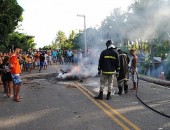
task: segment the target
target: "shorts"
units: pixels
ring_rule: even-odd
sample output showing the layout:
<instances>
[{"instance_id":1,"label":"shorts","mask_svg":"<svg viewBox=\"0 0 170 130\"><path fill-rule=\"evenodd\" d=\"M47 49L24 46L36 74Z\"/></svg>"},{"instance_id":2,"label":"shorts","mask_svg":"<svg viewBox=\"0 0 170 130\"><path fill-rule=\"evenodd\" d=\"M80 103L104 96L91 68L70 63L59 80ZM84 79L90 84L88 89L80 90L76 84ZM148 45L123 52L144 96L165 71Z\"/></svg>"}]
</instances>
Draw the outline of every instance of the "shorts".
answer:
<instances>
[{"instance_id":1,"label":"shorts","mask_svg":"<svg viewBox=\"0 0 170 130\"><path fill-rule=\"evenodd\" d=\"M32 63L27 63L26 66L28 68L32 68Z\"/></svg>"},{"instance_id":2,"label":"shorts","mask_svg":"<svg viewBox=\"0 0 170 130\"><path fill-rule=\"evenodd\" d=\"M132 73L132 77L131 78L133 82L137 82L138 78L137 72L133 72L135 73Z\"/></svg>"},{"instance_id":3,"label":"shorts","mask_svg":"<svg viewBox=\"0 0 170 130\"><path fill-rule=\"evenodd\" d=\"M11 74L12 78L14 84L17 85L21 84L22 82L20 74Z\"/></svg>"},{"instance_id":4,"label":"shorts","mask_svg":"<svg viewBox=\"0 0 170 130\"><path fill-rule=\"evenodd\" d=\"M45 64L45 62L40 62L40 67L43 67Z\"/></svg>"},{"instance_id":5,"label":"shorts","mask_svg":"<svg viewBox=\"0 0 170 130\"><path fill-rule=\"evenodd\" d=\"M45 59L44 65L48 65L48 61L46 60Z\"/></svg>"},{"instance_id":6,"label":"shorts","mask_svg":"<svg viewBox=\"0 0 170 130\"><path fill-rule=\"evenodd\" d=\"M35 67L39 66L40 64L40 62L38 61L33 62L35 63Z\"/></svg>"}]
</instances>

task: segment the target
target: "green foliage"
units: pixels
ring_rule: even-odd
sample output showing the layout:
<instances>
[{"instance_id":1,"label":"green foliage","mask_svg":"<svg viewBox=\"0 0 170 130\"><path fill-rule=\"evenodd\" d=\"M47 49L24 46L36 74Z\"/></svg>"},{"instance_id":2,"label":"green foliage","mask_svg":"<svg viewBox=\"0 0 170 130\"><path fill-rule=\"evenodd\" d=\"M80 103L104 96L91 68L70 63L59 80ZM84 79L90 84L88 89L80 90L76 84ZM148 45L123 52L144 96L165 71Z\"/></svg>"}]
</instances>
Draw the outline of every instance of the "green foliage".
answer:
<instances>
[{"instance_id":1,"label":"green foliage","mask_svg":"<svg viewBox=\"0 0 170 130\"><path fill-rule=\"evenodd\" d=\"M71 32L68 38L66 36L64 32L60 31L59 30L56 36L55 42L52 42L51 48L54 49L60 49L64 50L71 49L75 49L76 48L75 39L77 35L74 31Z\"/></svg>"},{"instance_id":2,"label":"green foliage","mask_svg":"<svg viewBox=\"0 0 170 130\"><path fill-rule=\"evenodd\" d=\"M29 48L34 49L35 49L36 42L35 44L34 41L34 36L30 36L22 33L14 32L9 35L8 43L8 47L6 48L11 49L13 48L13 46L17 45L21 47L23 51L27 51Z\"/></svg>"},{"instance_id":3,"label":"green foliage","mask_svg":"<svg viewBox=\"0 0 170 130\"><path fill-rule=\"evenodd\" d=\"M18 22L22 20L22 14L23 10L21 6L19 6L16 0L0 0L0 49L8 49L5 47L8 47L8 42L7 44L9 34L13 32L16 28L16 27L18 24Z\"/></svg>"}]
</instances>

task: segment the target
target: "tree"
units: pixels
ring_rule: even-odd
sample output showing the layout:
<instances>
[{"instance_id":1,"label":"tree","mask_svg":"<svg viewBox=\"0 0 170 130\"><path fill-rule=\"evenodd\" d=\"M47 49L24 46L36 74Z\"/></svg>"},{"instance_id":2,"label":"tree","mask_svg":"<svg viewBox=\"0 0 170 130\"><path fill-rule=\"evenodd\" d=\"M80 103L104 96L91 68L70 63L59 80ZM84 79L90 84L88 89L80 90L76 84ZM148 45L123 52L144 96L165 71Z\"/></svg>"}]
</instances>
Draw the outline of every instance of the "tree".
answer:
<instances>
[{"instance_id":1,"label":"tree","mask_svg":"<svg viewBox=\"0 0 170 130\"><path fill-rule=\"evenodd\" d=\"M23 8L20 6L18 4L16 0L0 0L0 47L1 49L5 49L8 45L7 44L9 34L13 32L18 24L18 22L22 20L22 16Z\"/></svg>"},{"instance_id":2,"label":"tree","mask_svg":"<svg viewBox=\"0 0 170 130\"><path fill-rule=\"evenodd\" d=\"M77 34L76 35L75 31L72 30L67 41L67 46L65 46L65 48L70 49L75 49L76 48L75 45L74 40Z\"/></svg>"},{"instance_id":3,"label":"tree","mask_svg":"<svg viewBox=\"0 0 170 130\"><path fill-rule=\"evenodd\" d=\"M10 34L8 40L8 45L7 49L10 50L12 50L15 45L17 45L21 47L23 51L27 51L29 48L34 49L35 49L36 42L35 44L34 41L34 36L30 36L22 33L14 32Z\"/></svg>"},{"instance_id":4,"label":"tree","mask_svg":"<svg viewBox=\"0 0 170 130\"><path fill-rule=\"evenodd\" d=\"M69 36L69 37L68 39L63 31L58 31L57 36L54 43L53 41L52 44L52 49L63 49L61 50L70 49L75 49L76 48L75 39L77 35L75 32L76 31L72 31Z\"/></svg>"},{"instance_id":5,"label":"tree","mask_svg":"<svg viewBox=\"0 0 170 130\"><path fill-rule=\"evenodd\" d=\"M113 41L118 42L123 41L121 40L125 39L125 34L127 34L123 32L125 32L125 26L127 18L127 16L126 12L123 11L119 8L115 8L117 9L114 9L110 16L106 17L106 19L102 22L101 27L101 34L102 34L104 39L112 39Z\"/></svg>"},{"instance_id":6,"label":"tree","mask_svg":"<svg viewBox=\"0 0 170 130\"><path fill-rule=\"evenodd\" d=\"M58 49L63 49L64 47L65 41L66 43L67 38L64 32L62 31L58 31L57 36L55 42L57 46Z\"/></svg>"}]
</instances>

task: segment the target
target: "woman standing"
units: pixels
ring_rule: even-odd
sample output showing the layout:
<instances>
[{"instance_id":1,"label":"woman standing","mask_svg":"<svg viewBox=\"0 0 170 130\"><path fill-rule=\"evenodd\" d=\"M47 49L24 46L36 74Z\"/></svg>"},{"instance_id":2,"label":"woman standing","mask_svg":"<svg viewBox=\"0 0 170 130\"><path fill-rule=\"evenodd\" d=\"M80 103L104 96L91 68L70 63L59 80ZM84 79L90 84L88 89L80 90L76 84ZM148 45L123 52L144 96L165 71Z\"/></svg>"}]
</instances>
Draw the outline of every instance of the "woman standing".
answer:
<instances>
[{"instance_id":1,"label":"woman standing","mask_svg":"<svg viewBox=\"0 0 170 130\"><path fill-rule=\"evenodd\" d=\"M12 77L10 71L11 71L9 65L9 57L6 56L3 61L2 66L1 64L1 69L2 67L4 72L2 76L4 83L5 81L4 86L5 84L4 88L5 92L6 93L8 97L12 97Z\"/></svg>"}]
</instances>

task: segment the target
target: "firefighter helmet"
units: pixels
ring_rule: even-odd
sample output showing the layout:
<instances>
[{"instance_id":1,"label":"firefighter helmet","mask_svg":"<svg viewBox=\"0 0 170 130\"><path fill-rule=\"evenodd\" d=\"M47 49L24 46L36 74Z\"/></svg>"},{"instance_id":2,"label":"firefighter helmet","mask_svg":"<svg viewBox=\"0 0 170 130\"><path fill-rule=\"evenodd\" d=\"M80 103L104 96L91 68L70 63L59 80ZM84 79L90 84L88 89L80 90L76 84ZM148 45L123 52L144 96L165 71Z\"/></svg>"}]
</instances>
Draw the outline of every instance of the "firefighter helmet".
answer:
<instances>
[{"instance_id":1,"label":"firefighter helmet","mask_svg":"<svg viewBox=\"0 0 170 130\"><path fill-rule=\"evenodd\" d=\"M114 43L110 40L109 39L106 43L107 48L108 47L112 44Z\"/></svg>"},{"instance_id":2,"label":"firefighter helmet","mask_svg":"<svg viewBox=\"0 0 170 130\"><path fill-rule=\"evenodd\" d=\"M110 40L109 39L106 43L106 45L108 49L111 48L115 48L115 47L112 41Z\"/></svg>"}]
</instances>

